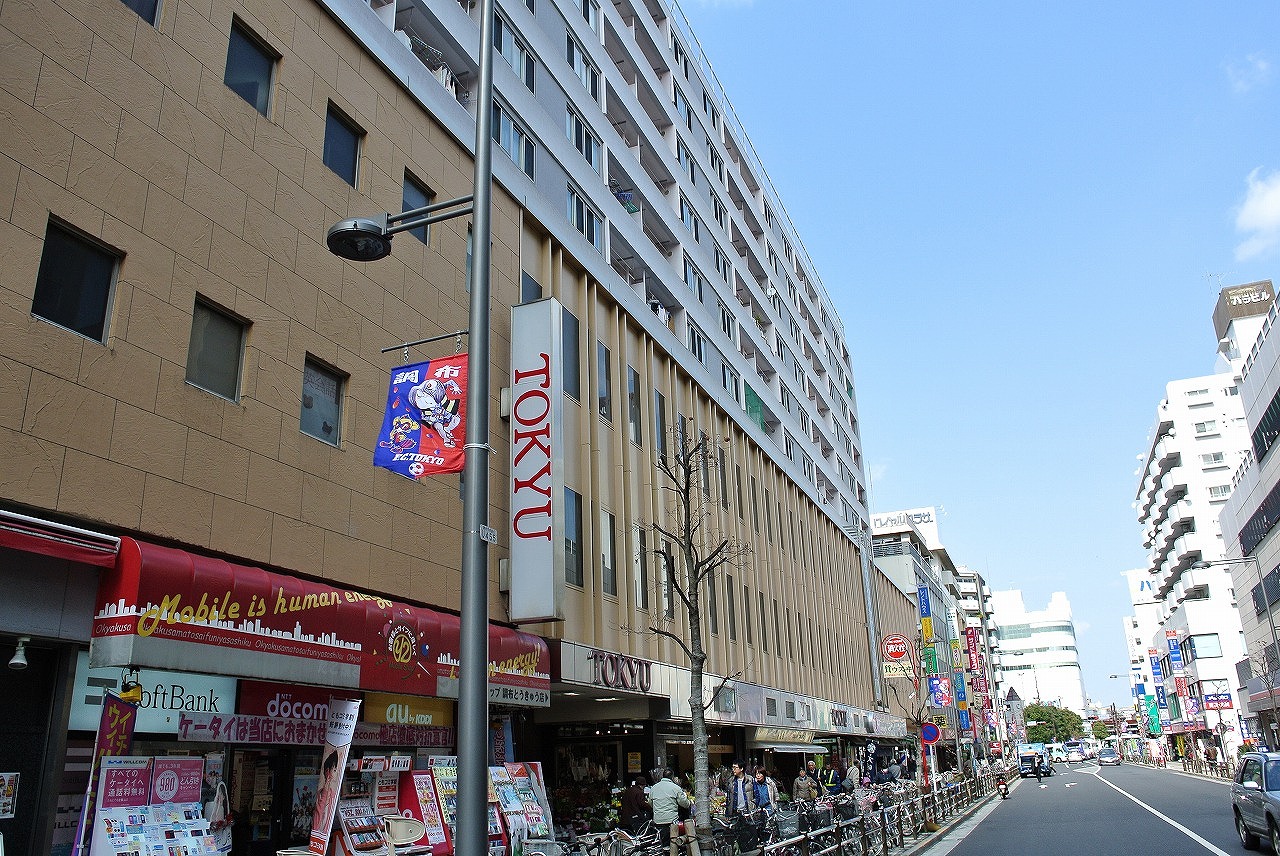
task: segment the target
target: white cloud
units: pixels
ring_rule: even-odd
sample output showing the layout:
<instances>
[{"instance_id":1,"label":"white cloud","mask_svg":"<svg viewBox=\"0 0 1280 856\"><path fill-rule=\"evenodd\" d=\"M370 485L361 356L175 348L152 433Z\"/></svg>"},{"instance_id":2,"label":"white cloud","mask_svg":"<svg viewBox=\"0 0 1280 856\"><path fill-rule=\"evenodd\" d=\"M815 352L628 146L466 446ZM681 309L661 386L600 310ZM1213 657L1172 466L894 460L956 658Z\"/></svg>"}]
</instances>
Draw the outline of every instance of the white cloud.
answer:
<instances>
[{"instance_id":1,"label":"white cloud","mask_svg":"<svg viewBox=\"0 0 1280 856\"><path fill-rule=\"evenodd\" d=\"M1280 172L1264 174L1259 167L1248 175L1246 198L1236 211L1236 230L1245 235L1244 240L1236 246L1235 257L1240 261L1253 259L1267 254L1280 245Z\"/></svg>"},{"instance_id":2,"label":"white cloud","mask_svg":"<svg viewBox=\"0 0 1280 856\"><path fill-rule=\"evenodd\" d=\"M1227 62L1225 66L1225 70L1233 90L1238 93L1243 94L1268 82L1271 75L1271 65L1269 60L1263 55L1255 53L1246 56L1243 60Z\"/></svg>"},{"instance_id":3,"label":"white cloud","mask_svg":"<svg viewBox=\"0 0 1280 856\"><path fill-rule=\"evenodd\" d=\"M1073 618L1073 623L1077 636L1081 636L1087 634L1091 628L1090 622Z\"/></svg>"}]
</instances>

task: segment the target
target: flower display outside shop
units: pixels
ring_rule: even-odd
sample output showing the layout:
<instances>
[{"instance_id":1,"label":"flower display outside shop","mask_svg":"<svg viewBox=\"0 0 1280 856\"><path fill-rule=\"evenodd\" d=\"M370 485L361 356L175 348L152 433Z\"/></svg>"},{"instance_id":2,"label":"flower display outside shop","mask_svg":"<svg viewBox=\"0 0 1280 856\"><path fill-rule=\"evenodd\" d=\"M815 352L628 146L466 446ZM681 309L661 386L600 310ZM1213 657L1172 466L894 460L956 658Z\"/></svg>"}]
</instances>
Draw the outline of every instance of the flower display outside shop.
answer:
<instances>
[{"instance_id":1,"label":"flower display outside shop","mask_svg":"<svg viewBox=\"0 0 1280 856\"><path fill-rule=\"evenodd\" d=\"M620 790L603 783L589 785L576 785L557 788L551 794L553 815L558 823L571 826L576 833L605 832L617 827L620 815Z\"/></svg>"}]
</instances>

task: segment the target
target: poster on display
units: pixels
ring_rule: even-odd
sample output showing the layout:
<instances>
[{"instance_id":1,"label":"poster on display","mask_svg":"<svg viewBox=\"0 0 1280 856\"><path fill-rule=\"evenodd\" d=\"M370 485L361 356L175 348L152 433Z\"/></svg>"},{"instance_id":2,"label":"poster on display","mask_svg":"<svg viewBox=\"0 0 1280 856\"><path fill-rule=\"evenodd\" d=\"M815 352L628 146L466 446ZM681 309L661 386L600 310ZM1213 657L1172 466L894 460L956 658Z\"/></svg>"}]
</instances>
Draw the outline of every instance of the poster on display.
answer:
<instances>
[{"instance_id":1,"label":"poster on display","mask_svg":"<svg viewBox=\"0 0 1280 856\"><path fill-rule=\"evenodd\" d=\"M529 828L529 835L534 838L551 838L551 816L544 788L541 781L541 770L535 771L532 763L513 763L507 765L507 770L519 799L524 816Z\"/></svg>"},{"instance_id":2,"label":"poster on display","mask_svg":"<svg viewBox=\"0 0 1280 856\"><path fill-rule=\"evenodd\" d=\"M11 819L15 817L19 780L20 773L15 772L9 773L0 773L0 819Z\"/></svg>"},{"instance_id":3,"label":"poster on display","mask_svg":"<svg viewBox=\"0 0 1280 856\"><path fill-rule=\"evenodd\" d=\"M439 804L431 770L419 770L411 772L399 774L400 795L399 804L403 812L424 822L427 828L424 838L419 840L419 844L425 843L431 847L432 853L436 856L443 856L451 851L448 833Z\"/></svg>"},{"instance_id":4,"label":"poster on display","mask_svg":"<svg viewBox=\"0 0 1280 856\"><path fill-rule=\"evenodd\" d=\"M179 759L127 756L109 756L102 759L89 852L97 856L147 856L176 853L186 856L219 856L217 844L198 801L154 803L155 798L168 794L200 797L200 771L191 766L176 768L168 764L156 764ZM203 765L202 759L181 759Z\"/></svg>"},{"instance_id":5,"label":"poster on display","mask_svg":"<svg viewBox=\"0 0 1280 856\"><path fill-rule=\"evenodd\" d=\"M366 856L385 856L388 852L381 819L374 813L371 802L366 798L340 799L337 811L342 838L346 852Z\"/></svg>"},{"instance_id":6,"label":"poster on display","mask_svg":"<svg viewBox=\"0 0 1280 856\"><path fill-rule=\"evenodd\" d=\"M399 772L388 770L375 774L373 798L374 802L374 813L380 816L398 813L399 793Z\"/></svg>"},{"instance_id":7,"label":"poster on display","mask_svg":"<svg viewBox=\"0 0 1280 856\"><path fill-rule=\"evenodd\" d=\"M330 698L328 731L320 765L320 781L310 834L308 850L319 856L323 856L327 851L343 776L360 705L360 700Z\"/></svg>"},{"instance_id":8,"label":"poster on display","mask_svg":"<svg viewBox=\"0 0 1280 856\"><path fill-rule=\"evenodd\" d=\"M461 353L448 357L397 367L391 371L383 424L374 453L373 464L414 480L436 474L461 472L464 466L465 404L467 381L467 354Z\"/></svg>"},{"instance_id":9,"label":"poster on display","mask_svg":"<svg viewBox=\"0 0 1280 856\"><path fill-rule=\"evenodd\" d=\"M511 776L505 766L489 767L490 788L496 796L500 810L506 815L515 814L523 815L524 807Z\"/></svg>"},{"instance_id":10,"label":"poster on display","mask_svg":"<svg viewBox=\"0 0 1280 856\"><path fill-rule=\"evenodd\" d=\"M457 756L429 756L428 767L431 771L438 802L440 806L445 823L450 831L451 838L456 828L457 804Z\"/></svg>"}]
</instances>

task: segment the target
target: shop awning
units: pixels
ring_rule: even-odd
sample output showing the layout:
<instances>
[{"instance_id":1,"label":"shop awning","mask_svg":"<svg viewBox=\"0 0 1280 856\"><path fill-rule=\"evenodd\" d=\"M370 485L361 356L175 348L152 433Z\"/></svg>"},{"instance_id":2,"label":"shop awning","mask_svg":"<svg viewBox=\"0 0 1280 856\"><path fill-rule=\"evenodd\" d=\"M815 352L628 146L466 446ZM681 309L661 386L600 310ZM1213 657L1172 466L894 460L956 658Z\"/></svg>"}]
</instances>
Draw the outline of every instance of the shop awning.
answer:
<instances>
[{"instance_id":1,"label":"shop awning","mask_svg":"<svg viewBox=\"0 0 1280 856\"><path fill-rule=\"evenodd\" d=\"M41 554L78 563L107 568L115 566L120 539L113 537L6 511L0 510L0 547Z\"/></svg>"},{"instance_id":2,"label":"shop awning","mask_svg":"<svg viewBox=\"0 0 1280 856\"><path fill-rule=\"evenodd\" d=\"M336 585L319 583L123 537L116 566L100 578L90 651L90 665L148 667L318 685L332 688L456 698L458 694L459 618L454 615L402 603ZM489 696L497 704L543 707L550 705L549 651L540 637L489 623Z\"/></svg>"},{"instance_id":3,"label":"shop awning","mask_svg":"<svg viewBox=\"0 0 1280 856\"><path fill-rule=\"evenodd\" d=\"M817 754L823 754L829 752L825 746L817 744L805 744L771 743L765 742L751 744L753 748L771 750L775 752Z\"/></svg>"}]
</instances>

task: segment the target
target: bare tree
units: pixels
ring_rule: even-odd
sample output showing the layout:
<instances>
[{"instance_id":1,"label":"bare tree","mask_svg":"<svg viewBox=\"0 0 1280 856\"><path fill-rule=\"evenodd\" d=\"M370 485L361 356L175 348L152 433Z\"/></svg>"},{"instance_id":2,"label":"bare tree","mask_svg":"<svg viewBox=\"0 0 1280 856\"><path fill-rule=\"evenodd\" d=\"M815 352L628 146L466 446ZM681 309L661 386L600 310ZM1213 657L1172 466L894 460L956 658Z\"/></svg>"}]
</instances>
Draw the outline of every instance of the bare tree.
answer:
<instances>
[{"instance_id":1,"label":"bare tree","mask_svg":"<svg viewBox=\"0 0 1280 856\"><path fill-rule=\"evenodd\" d=\"M1256 651L1249 656L1250 670L1268 692L1268 707L1273 723L1280 724L1277 712L1280 707L1280 665L1276 661L1275 655L1266 651ZM1262 717L1259 716L1258 730L1269 747L1276 742L1276 734L1274 730L1269 738L1262 724Z\"/></svg>"},{"instance_id":2,"label":"bare tree","mask_svg":"<svg viewBox=\"0 0 1280 856\"><path fill-rule=\"evenodd\" d=\"M740 568L751 551L750 546L726 535L715 527L711 472L720 467L722 458L706 433L693 438L682 424L674 433L672 449L655 459L668 514L648 526L663 543L654 551L662 559L669 607L658 612L646 631L671 640L687 659L690 670L690 704L693 732L696 820L700 838L710 835L708 752L706 713L735 674L722 678L708 697L704 690L704 675L708 657L704 639L704 593L711 582L726 568Z\"/></svg>"}]
</instances>

